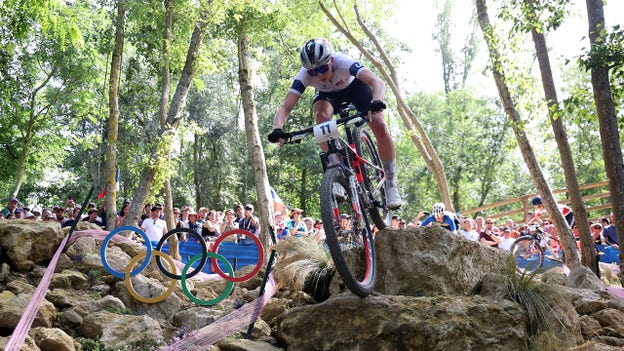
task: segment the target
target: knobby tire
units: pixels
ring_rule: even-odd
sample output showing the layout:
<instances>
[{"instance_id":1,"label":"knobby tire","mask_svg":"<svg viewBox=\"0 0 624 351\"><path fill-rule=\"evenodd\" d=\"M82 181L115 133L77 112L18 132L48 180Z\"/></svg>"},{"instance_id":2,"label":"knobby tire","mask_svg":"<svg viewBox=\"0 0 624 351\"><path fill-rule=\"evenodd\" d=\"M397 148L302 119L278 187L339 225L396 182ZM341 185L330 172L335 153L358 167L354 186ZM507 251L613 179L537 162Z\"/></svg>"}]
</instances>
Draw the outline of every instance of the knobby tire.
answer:
<instances>
[{"instance_id":1,"label":"knobby tire","mask_svg":"<svg viewBox=\"0 0 624 351\"><path fill-rule=\"evenodd\" d=\"M367 296L373 291L376 277L376 266L374 242L368 218L356 219L349 192L349 178L346 170L340 166L327 169L322 179L320 195L321 214L326 235L326 241L337 270L347 288L355 294L363 297ZM351 224L351 230L341 230L341 218L343 214L350 215L350 220L344 220ZM361 198L358 206L363 209ZM367 215L366 211L362 210L363 217Z\"/></svg>"}]
</instances>

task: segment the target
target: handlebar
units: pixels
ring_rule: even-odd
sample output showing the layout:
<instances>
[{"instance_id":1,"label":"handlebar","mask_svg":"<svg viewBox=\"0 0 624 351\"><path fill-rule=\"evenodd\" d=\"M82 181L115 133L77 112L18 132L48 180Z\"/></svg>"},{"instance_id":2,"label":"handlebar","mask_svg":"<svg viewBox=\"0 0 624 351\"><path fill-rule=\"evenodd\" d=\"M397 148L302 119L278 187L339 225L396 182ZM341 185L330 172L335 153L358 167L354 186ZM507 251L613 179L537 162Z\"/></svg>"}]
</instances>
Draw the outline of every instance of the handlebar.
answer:
<instances>
[{"instance_id":1,"label":"handlebar","mask_svg":"<svg viewBox=\"0 0 624 351\"><path fill-rule=\"evenodd\" d=\"M308 135L313 133L314 126L312 126L307 128L290 132L291 133L285 133L286 140L283 144L292 144L300 142L304 138ZM340 118L336 120L336 124L339 125L354 124L360 126L369 121L367 116L360 112L350 116ZM352 111L355 107L351 108L348 106L343 109L341 109L339 113L347 112Z\"/></svg>"}]
</instances>

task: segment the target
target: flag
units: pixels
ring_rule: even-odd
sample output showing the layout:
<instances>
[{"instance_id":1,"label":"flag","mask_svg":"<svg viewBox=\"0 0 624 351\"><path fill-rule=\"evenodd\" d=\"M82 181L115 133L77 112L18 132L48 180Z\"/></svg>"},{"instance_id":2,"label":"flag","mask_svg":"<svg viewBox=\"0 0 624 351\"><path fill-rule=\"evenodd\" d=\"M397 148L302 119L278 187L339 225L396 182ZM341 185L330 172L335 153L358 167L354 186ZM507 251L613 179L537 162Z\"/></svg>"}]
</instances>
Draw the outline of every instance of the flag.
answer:
<instances>
[{"instance_id":1,"label":"flag","mask_svg":"<svg viewBox=\"0 0 624 351\"><path fill-rule=\"evenodd\" d=\"M282 214L286 215L287 206L284 204L282 200L272 187L270 187L272 201L273 201L274 212L280 211Z\"/></svg>"},{"instance_id":2,"label":"flag","mask_svg":"<svg viewBox=\"0 0 624 351\"><path fill-rule=\"evenodd\" d=\"M119 192L120 188L120 169L121 168L117 167L116 174L116 187L115 191L118 192ZM107 192L106 187L106 185L105 184L103 191L97 195L98 199L100 199L104 198Z\"/></svg>"}]
</instances>

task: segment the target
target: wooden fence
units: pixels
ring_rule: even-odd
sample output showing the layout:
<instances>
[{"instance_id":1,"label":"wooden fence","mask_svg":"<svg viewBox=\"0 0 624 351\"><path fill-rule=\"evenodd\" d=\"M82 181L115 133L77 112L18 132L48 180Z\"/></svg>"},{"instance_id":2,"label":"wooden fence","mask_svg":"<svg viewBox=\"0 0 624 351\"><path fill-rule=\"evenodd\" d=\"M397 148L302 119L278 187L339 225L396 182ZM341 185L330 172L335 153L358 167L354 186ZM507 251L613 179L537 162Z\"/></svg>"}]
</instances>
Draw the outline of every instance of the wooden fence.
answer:
<instances>
[{"instance_id":1,"label":"wooden fence","mask_svg":"<svg viewBox=\"0 0 624 351\"><path fill-rule=\"evenodd\" d=\"M483 216L498 219L510 218L517 222L522 223L527 221L532 215L533 206L529 202L538 194L529 194L524 196L511 199L472 209L461 211L461 214L467 217ZM587 214L588 219L594 220L609 213L611 208L610 197L610 193L608 187L608 181L585 185L580 187L583 201ZM557 202L568 205L570 201L567 192L567 188L552 191Z\"/></svg>"}]
</instances>

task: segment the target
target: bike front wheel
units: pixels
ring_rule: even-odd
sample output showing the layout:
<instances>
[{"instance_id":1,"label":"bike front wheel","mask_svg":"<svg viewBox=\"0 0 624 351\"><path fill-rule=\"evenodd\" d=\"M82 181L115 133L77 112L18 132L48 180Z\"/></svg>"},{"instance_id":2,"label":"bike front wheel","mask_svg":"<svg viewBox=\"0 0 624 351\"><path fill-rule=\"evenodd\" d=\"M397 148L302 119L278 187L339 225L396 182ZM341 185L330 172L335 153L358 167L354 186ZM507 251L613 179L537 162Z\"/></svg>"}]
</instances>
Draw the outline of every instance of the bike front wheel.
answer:
<instances>
[{"instance_id":1,"label":"bike front wheel","mask_svg":"<svg viewBox=\"0 0 624 351\"><path fill-rule=\"evenodd\" d=\"M530 273L542 267L544 258L543 250L538 241L533 236L524 236L515 240L510 249L510 251L515 258L518 270L522 272Z\"/></svg>"},{"instance_id":2,"label":"bike front wheel","mask_svg":"<svg viewBox=\"0 0 624 351\"><path fill-rule=\"evenodd\" d=\"M366 213L363 209L361 199L354 201L350 193L350 184L347 172L340 167L335 167L327 170L322 179L320 197L321 212L326 236L326 241L337 270L347 288L355 294L364 297L372 292L375 284L376 274L376 264L374 242L372 231Z\"/></svg>"},{"instance_id":3,"label":"bike front wheel","mask_svg":"<svg viewBox=\"0 0 624 351\"><path fill-rule=\"evenodd\" d=\"M353 133L353 138L356 150L359 155L370 163L370 165L360 161L360 166L366 193L366 206L372 220L379 230L383 229L388 226L391 219L391 212L386 208L385 185L385 181L383 167L375 143L366 130L361 128L356 128Z\"/></svg>"}]
</instances>

